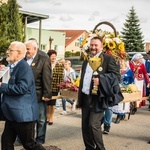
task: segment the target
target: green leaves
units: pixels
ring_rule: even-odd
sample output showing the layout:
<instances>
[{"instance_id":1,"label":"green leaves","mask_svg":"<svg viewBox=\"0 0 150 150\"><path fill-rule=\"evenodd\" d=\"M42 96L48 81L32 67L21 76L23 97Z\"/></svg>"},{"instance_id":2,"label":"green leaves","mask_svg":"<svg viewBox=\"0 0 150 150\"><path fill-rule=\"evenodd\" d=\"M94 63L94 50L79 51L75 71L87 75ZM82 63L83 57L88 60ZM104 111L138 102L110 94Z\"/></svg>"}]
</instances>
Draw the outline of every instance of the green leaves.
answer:
<instances>
[{"instance_id":1,"label":"green leaves","mask_svg":"<svg viewBox=\"0 0 150 150\"><path fill-rule=\"evenodd\" d=\"M0 56L4 56L6 51L8 48L9 44L13 41L19 41L23 42L24 34L22 19L22 17L20 13L19 12L19 7L16 0L8 0L7 4L5 3L1 5L0 6Z\"/></svg>"}]
</instances>

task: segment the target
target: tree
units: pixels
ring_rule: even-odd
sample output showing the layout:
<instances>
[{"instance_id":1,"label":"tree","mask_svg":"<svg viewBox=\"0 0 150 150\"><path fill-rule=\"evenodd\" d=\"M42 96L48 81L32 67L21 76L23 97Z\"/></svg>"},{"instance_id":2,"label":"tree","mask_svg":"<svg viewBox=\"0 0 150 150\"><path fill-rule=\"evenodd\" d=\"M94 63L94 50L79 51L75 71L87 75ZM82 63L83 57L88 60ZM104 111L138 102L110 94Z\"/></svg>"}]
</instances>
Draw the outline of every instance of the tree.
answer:
<instances>
[{"instance_id":1,"label":"tree","mask_svg":"<svg viewBox=\"0 0 150 150\"><path fill-rule=\"evenodd\" d=\"M139 21L138 17L135 11L134 7L133 6L130 10L129 15L127 15L127 18L125 24L124 22L124 27L122 28L123 30L121 33L121 38L125 44L125 48L127 52L132 51L140 52L144 51L144 39L143 41L144 36L142 34Z\"/></svg>"},{"instance_id":2,"label":"tree","mask_svg":"<svg viewBox=\"0 0 150 150\"><path fill-rule=\"evenodd\" d=\"M16 0L8 0L7 4L3 4L1 1L0 10L0 42L0 54L1 56L5 55L5 53L9 45L12 41L23 41L24 37L23 25L22 20L22 16L19 12L19 7Z\"/></svg>"},{"instance_id":3,"label":"tree","mask_svg":"<svg viewBox=\"0 0 150 150\"><path fill-rule=\"evenodd\" d=\"M8 13L7 6L6 4L1 2L0 5L0 54L2 57L5 53L5 49L9 48L8 47L9 41L7 39L7 35L6 37L7 33L7 24L6 19L7 15L6 14Z\"/></svg>"}]
</instances>

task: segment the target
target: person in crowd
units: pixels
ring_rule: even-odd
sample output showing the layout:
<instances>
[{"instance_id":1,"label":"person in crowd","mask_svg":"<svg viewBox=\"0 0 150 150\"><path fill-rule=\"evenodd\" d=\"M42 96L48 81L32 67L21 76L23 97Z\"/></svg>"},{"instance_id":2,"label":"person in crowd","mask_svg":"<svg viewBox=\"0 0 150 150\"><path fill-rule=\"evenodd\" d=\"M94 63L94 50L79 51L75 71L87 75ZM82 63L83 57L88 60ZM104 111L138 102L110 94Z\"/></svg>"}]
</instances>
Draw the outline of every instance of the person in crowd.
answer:
<instances>
[{"instance_id":1,"label":"person in crowd","mask_svg":"<svg viewBox=\"0 0 150 150\"><path fill-rule=\"evenodd\" d=\"M64 66L58 62L56 61L57 53L55 50L49 50L47 54L48 54L50 60L52 65L52 79L53 77L52 84L52 96L58 96L59 90L60 90L58 86L58 83L59 85L62 81L63 83L64 73ZM47 102L47 121L48 125L52 125L53 123L53 117L56 103L56 99L54 99L52 100Z\"/></svg>"},{"instance_id":2,"label":"person in crowd","mask_svg":"<svg viewBox=\"0 0 150 150\"><path fill-rule=\"evenodd\" d=\"M104 124L104 127L103 134L109 134L111 126L112 120L113 110L112 112L112 107L110 107L106 108L106 110L104 111L104 115L102 119L102 123L100 124Z\"/></svg>"},{"instance_id":3,"label":"person in crowd","mask_svg":"<svg viewBox=\"0 0 150 150\"><path fill-rule=\"evenodd\" d=\"M38 46L36 41L34 40L30 40L26 42L25 43L27 49L26 58L27 62L30 66L32 69L34 76L34 77L36 88L37 99L39 108L39 118L36 124L36 135L35 137L36 141L42 144L44 144L45 143L46 133L47 113L46 115L47 100L48 101L51 99L52 95L52 74L51 63L48 56L44 54L46 53L38 49Z\"/></svg>"},{"instance_id":4,"label":"person in crowd","mask_svg":"<svg viewBox=\"0 0 150 150\"><path fill-rule=\"evenodd\" d=\"M111 126L113 113L112 109L112 105L111 107L106 108L104 112L104 115L103 116L101 125L104 124L103 127L104 127L103 134L109 134ZM117 62L115 63L119 64L117 66L120 70L120 64Z\"/></svg>"},{"instance_id":5,"label":"person in crowd","mask_svg":"<svg viewBox=\"0 0 150 150\"><path fill-rule=\"evenodd\" d=\"M4 83L0 82L0 93L2 93L2 103L1 108L4 115L6 119L4 130L2 134L1 143L1 149L4 150L14 150L14 143L16 139L17 135L18 135L22 143L24 148L30 150L45 150L45 149L42 145L35 141L33 137L34 133L35 123L38 119L38 106L35 87L35 83L33 73L30 67L24 59L26 54L26 45L21 42L15 41L10 44L9 48L6 52L6 60L8 61L10 68L10 78L8 81L8 83Z\"/></svg>"},{"instance_id":6,"label":"person in crowd","mask_svg":"<svg viewBox=\"0 0 150 150\"><path fill-rule=\"evenodd\" d=\"M73 79L73 82L76 78L75 70L71 67L71 61L67 60L66 60L64 64L64 81L69 81L70 83ZM71 104L71 108L73 112L74 111L76 106L76 104L75 100L72 100L63 98L62 100L62 104L63 112L62 110L61 115L63 115L67 113L66 108L66 102L70 103Z\"/></svg>"},{"instance_id":7,"label":"person in crowd","mask_svg":"<svg viewBox=\"0 0 150 150\"><path fill-rule=\"evenodd\" d=\"M149 77L150 79L150 49L147 53L147 58L145 62L145 66ZM148 96L149 97L148 102L149 100L148 110L150 111L150 88L146 86L146 96Z\"/></svg>"},{"instance_id":8,"label":"person in crowd","mask_svg":"<svg viewBox=\"0 0 150 150\"><path fill-rule=\"evenodd\" d=\"M138 53L134 55L129 63L130 67L133 72L134 76L134 82L138 88L138 89L141 93L141 98L146 95L144 95L145 92L143 86L144 88L144 80L146 81L148 88L149 86L150 81L146 70L145 64L143 64L143 55L140 53ZM135 102L134 114L137 110L137 108L140 108L141 106L145 106L145 101L139 101Z\"/></svg>"},{"instance_id":9,"label":"person in crowd","mask_svg":"<svg viewBox=\"0 0 150 150\"><path fill-rule=\"evenodd\" d=\"M56 99L56 103L55 108L58 109L60 108L60 103L61 99ZM65 60L64 58L60 58L58 61L60 64L64 66ZM60 93L60 91L58 94L59 97Z\"/></svg>"},{"instance_id":10,"label":"person in crowd","mask_svg":"<svg viewBox=\"0 0 150 150\"><path fill-rule=\"evenodd\" d=\"M2 65L7 66L8 64L7 60L6 62L6 57L3 57L0 61L0 65Z\"/></svg>"},{"instance_id":11,"label":"person in crowd","mask_svg":"<svg viewBox=\"0 0 150 150\"><path fill-rule=\"evenodd\" d=\"M120 66L121 80L120 85L121 83L122 88L130 84L134 83L134 76L132 70L131 70L129 65L129 61L123 59L121 60L120 61ZM126 113L130 113L130 102L125 102L127 103L119 103L119 104L112 107L112 109L113 113L117 115L115 122L116 124L120 123L120 121L125 119L125 117Z\"/></svg>"},{"instance_id":12,"label":"person in crowd","mask_svg":"<svg viewBox=\"0 0 150 150\"><path fill-rule=\"evenodd\" d=\"M119 89L119 81L120 75L118 67L115 61L114 57L113 57L102 52L103 51L103 47L102 38L100 37L93 37L90 42L90 56L88 57L100 57L102 61L102 62L98 69L98 73L99 73L97 77L92 77L93 71L89 64L87 58L83 63L81 73L81 77L78 95L78 100L77 107L82 109L82 134L85 146L87 150L95 150L93 149L101 150L105 150L105 147L103 141L101 127L102 120L104 112L104 110L110 105L106 105L111 101L107 98L106 92L111 93L104 88L112 85L112 79L114 84L115 82L118 88ZM119 94L117 99L113 101L113 105L116 103L118 103L123 100L123 97L120 90L119 90ZM98 90L96 95L92 94L92 89L93 85L98 86ZM106 90L105 92L102 90ZM110 80L107 82L105 81ZM119 97L120 94L120 99Z\"/></svg>"},{"instance_id":13,"label":"person in crowd","mask_svg":"<svg viewBox=\"0 0 150 150\"><path fill-rule=\"evenodd\" d=\"M62 59L59 59L59 63L63 65L63 67L65 63L65 59L64 58L60 58Z\"/></svg>"}]
</instances>

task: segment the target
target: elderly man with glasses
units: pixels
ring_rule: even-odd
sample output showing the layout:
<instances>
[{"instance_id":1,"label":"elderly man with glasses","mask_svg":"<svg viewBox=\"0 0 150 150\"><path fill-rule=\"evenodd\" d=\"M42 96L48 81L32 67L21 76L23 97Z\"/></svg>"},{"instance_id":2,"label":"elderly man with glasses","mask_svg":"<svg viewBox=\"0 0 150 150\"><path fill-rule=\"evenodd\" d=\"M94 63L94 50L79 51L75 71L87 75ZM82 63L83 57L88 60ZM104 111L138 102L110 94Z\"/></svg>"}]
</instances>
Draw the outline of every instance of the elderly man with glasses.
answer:
<instances>
[{"instance_id":1,"label":"elderly man with glasses","mask_svg":"<svg viewBox=\"0 0 150 150\"><path fill-rule=\"evenodd\" d=\"M26 47L23 43L16 41L10 44L9 48L6 53L6 59L8 62L11 69L10 70L10 78L8 81L8 83L4 83L0 82L0 92L2 95L2 101L1 108L3 113L6 118L6 120L3 133L2 134L1 145L1 149L4 150L14 150L14 143L17 135L18 135L22 143L24 148L28 150L45 150L45 148L40 144L34 141L33 135L34 133L35 123L38 119L38 106L36 94L34 77L32 71L30 67L24 59L24 58L26 54Z\"/></svg>"}]
</instances>

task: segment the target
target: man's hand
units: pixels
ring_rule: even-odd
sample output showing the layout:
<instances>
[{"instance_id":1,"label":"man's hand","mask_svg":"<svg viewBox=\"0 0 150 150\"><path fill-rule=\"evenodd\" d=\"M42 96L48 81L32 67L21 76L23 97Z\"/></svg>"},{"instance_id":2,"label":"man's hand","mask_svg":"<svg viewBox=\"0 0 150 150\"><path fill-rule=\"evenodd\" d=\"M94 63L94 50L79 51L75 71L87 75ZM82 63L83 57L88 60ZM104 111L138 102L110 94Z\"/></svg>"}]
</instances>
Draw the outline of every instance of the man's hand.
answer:
<instances>
[{"instance_id":1,"label":"man's hand","mask_svg":"<svg viewBox=\"0 0 150 150\"><path fill-rule=\"evenodd\" d=\"M99 84L99 78L97 78L93 77L93 82L94 86L98 86Z\"/></svg>"},{"instance_id":2,"label":"man's hand","mask_svg":"<svg viewBox=\"0 0 150 150\"><path fill-rule=\"evenodd\" d=\"M42 100L44 101L48 101L52 98L48 98L42 97Z\"/></svg>"}]
</instances>

